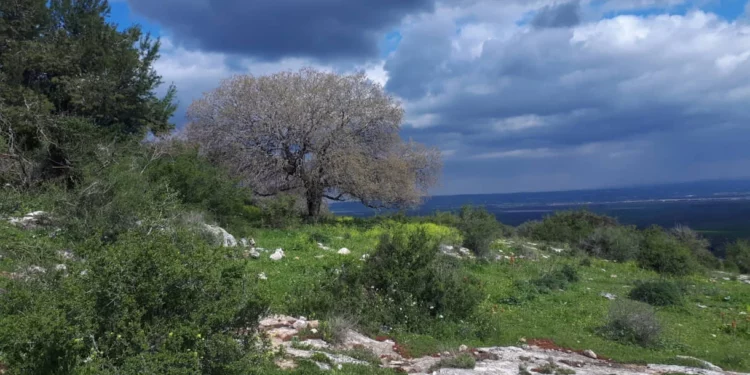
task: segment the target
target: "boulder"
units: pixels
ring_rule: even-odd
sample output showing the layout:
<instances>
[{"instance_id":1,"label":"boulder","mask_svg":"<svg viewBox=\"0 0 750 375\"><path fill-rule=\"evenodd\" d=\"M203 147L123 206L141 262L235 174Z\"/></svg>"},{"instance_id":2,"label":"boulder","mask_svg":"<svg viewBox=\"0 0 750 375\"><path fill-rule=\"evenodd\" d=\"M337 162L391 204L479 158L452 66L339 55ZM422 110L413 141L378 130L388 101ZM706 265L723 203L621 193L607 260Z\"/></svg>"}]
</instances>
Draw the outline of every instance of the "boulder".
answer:
<instances>
[{"instance_id":1,"label":"boulder","mask_svg":"<svg viewBox=\"0 0 750 375\"><path fill-rule=\"evenodd\" d=\"M351 251L349 249L345 248L341 248L337 253L341 255L347 255L351 253Z\"/></svg>"},{"instance_id":2,"label":"boulder","mask_svg":"<svg viewBox=\"0 0 750 375\"><path fill-rule=\"evenodd\" d=\"M223 247L237 247L238 243L234 236L233 236L221 227L205 224L204 225L205 230L215 237Z\"/></svg>"}]
</instances>

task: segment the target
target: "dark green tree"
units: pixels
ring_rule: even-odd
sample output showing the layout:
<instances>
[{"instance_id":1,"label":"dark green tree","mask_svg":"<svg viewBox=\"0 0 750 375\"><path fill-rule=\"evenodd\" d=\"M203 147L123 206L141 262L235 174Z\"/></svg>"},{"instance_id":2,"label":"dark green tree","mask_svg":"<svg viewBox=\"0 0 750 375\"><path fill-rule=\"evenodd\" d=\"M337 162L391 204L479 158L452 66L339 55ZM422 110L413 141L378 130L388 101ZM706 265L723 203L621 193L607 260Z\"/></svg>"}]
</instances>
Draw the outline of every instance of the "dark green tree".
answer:
<instances>
[{"instance_id":1,"label":"dark green tree","mask_svg":"<svg viewBox=\"0 0 750 375\"><path fill-rule=\"evenodd\" d=\"M28 186L36 182L56 178L65 178L70 183L75 181L76 168L101 145L142 138L149 133L162 134L172 129L169 119L176 108L173 103L175 89L171 86L163 98L157 97L153 90L163 82L152 66L159 56L159 41L142 32L138 25L121 30L107 20L110 9L107 0L5 0L0 3L0 148L0 181Z\"/></svg>"}]
</instances>

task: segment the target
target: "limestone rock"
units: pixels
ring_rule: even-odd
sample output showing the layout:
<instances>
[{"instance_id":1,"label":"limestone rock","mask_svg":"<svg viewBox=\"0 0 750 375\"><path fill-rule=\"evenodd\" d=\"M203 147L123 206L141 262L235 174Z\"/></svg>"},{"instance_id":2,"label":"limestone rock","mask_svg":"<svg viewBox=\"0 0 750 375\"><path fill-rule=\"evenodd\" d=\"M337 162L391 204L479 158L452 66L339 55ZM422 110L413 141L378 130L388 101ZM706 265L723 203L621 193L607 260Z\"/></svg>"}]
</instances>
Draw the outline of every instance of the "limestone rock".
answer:
<instances>
[{"instance_id":1,"label":"limestone rock","mask_svg":"<svg viewBox=\"0 0 750 375\"><path fill-rule=\"evenodd\" d=\"M274 253L270 255L270 259L276 261L280 260L285 257L285 255L283 249L279 248L277 249L276 249Z\"/></svg>"},{"instance_id":2,"label":"limestone rock","mask_svg":"<svg viewBox=\"0 0 750 375\"><path fill-rule=\"evenodd\" d=\"M347 255L351 253L352 252L348 249L344 247L344 248L339 249L337 253L341 255Z\"/></svg>"},{"instance_id":3,"label":"limestone rock","mask_svg":"<svg viewBox=\"0 0 750 375\"><path fill-rule=\"evenodd\" d=\"M679 359L694 361L697 362L701 364L703 368L714 371L720 372L724 370L720 367L715 365L709 362L698 358L687 356L686 356L679 355L675 357Z\"/></svg>"},{"instance_id":4,"label":"limestone rock","mask_svg":"<svg viewBox=\"0 0 750 375\"><path fill-rule=\"evenodd\" d=\"M238 243L234 236L227 232L227 231L220 227L207 224L204 224L205 230L215 237L216 237L220 244L224 247L237 247Z\"/></svg>"},{"instance_id":5,"label":"limestone rock","mask_svg":"<svg viewBox=\"0 0 750 375\"><path fill-rule=\"evenodd\" d=\"M20 218L11 218L7 221L12 224L24 229L37 229L41 227L51 225L51 218L50 214L44 211L35 211L31 212Z\"/></svg>"},{"instance_id":6,"label":"limestone rock","mask_svg":"<svg viewBox=\"0 0 750 375\"><path fill-rule=\"evenodd\" d=\"M584 355L588 357L593 359L597 359L598 357L595 352L591 351L593 350L588 349L583 352Z\"/></svg>"}]
</instances>

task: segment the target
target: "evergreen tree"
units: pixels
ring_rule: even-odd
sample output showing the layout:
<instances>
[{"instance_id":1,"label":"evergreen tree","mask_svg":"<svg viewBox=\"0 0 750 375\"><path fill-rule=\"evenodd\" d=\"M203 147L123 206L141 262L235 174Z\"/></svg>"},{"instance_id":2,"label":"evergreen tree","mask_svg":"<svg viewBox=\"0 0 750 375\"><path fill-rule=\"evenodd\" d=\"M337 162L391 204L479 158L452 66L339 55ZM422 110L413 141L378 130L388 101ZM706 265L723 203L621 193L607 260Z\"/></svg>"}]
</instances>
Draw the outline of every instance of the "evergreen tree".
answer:
<instances>
[{"instance_id":1,"label":"evergreen tree","mask_svg":"<svg viewBox=\"0 0 750 375\"><path fill-rule=\"evenodd\" d=\"M0 3L0 148L0 181L28 186L39 181L63 177L70 183L75 181L76 169L99 144L144 138L147 133L161 134L173 129L169 119L176 108L173 103L175 91L171 86L164 98L158 98L153 91L162 81L152 67L158 57L159 43L136 26L121 30L106 20L110 9L107 0L5 0Z\"/></svg>"}]
</instances>

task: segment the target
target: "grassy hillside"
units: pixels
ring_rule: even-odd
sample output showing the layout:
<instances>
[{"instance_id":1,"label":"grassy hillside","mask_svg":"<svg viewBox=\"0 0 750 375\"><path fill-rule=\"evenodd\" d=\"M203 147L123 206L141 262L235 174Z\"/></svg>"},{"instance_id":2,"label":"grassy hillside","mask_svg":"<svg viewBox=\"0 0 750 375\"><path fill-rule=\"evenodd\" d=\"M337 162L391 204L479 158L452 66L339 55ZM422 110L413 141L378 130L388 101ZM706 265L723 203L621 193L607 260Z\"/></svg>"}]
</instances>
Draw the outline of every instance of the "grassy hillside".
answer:
<instances>
[{"instance_id":1,"label":"grassy hillside","mask_svg":"<svg viewBox=\"0 0 750 375\"><path fill-rule=\"evenodd\" d=\"M463 344L475 347L487 346L520 345L535 339L552 339L558 346L574 349L593 349L597 354L617 361L635 363L681 363L675 355L689 355L704 359L730 370L749 371L750 337L750 286L728 273L711 271L678 278L666 277L638 267L633 261L621 263L579 255L567 249L560 253L541 243L516 238L494 242L489 260L465 259L460 262L466 272L480 281L482 297L475 311L467 321L441 321L437 318L418 331L405 326L379 327L367 321L368 317L346 316L372 336L388 336L398 342L408 354L419 356L440 352ZM343 217L330 224L303 225L290 229L251 229L249 234L256 240L261 256L257 259L236 259L249 279L256 280L255 288L261 300L267 301L270 312L300 315L326 320L333 317L329 309L315 310L310 300L330 298L317 287L337 269L352 265L364 267L368 255L373 255L381 235L405 226L414 228L422 225L386 221L354 224ZM680 305L655 308L663 331L656 346L646 347L610 340L599 332L613 303L601 294L610 293L623 300L638 281L672 279L684 289L684 297ZM55 264L68 264L68 271L72 271L74 266L60 258L59 250L81 246L61 237L51 237L48 230L26 231L2 221L0 225L0 269L5 277L0 277L0 288L11 288L9 274L35 266L45 267L47 275L55 273ZM572 282L562 290L551 290L545 293L532 293L522 287L524 282L536 280L568 264L578 273L578 281ZM430 233L455 238L456 232L447 227L429 224ZM285 257L278 261L268 258L277 247L284 249ZM344 246L352 252L346 255L337 254ZM512 262L503 255L526 254L522 257L514 256Z\"/></svg>"}]
</instances>

